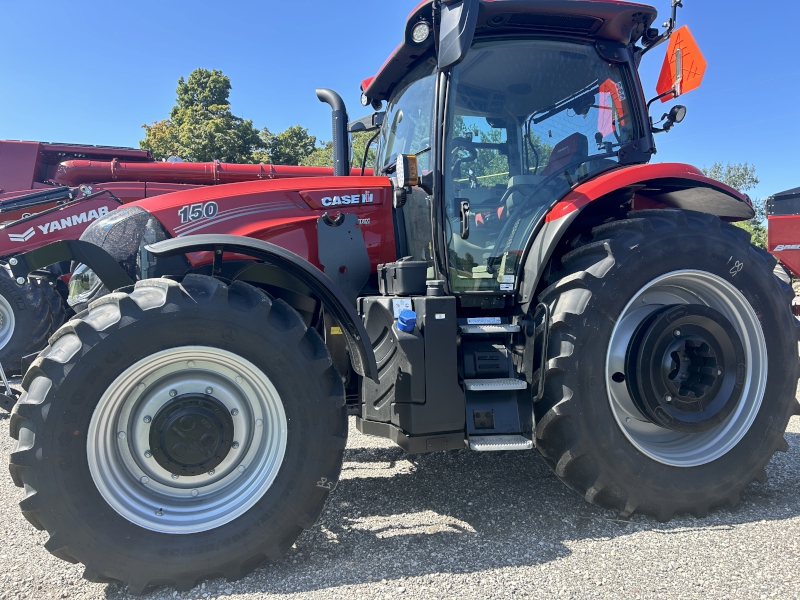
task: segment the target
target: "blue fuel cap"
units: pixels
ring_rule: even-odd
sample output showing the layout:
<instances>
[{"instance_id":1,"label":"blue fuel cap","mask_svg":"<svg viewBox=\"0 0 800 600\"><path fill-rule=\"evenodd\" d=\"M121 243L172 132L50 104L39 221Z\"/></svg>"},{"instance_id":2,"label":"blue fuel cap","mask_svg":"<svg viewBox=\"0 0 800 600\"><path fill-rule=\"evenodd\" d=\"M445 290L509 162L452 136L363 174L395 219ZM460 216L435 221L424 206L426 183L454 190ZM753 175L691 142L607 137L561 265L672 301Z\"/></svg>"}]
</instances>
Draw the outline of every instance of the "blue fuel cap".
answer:
<instances>
[{"instance_id":1,"label":"blue fuel cap","mask_svg":"<svg viewBox=\"0 0 800 600\"><path fill-rule=\"evenodd\" d=\"M416 327L417 315L413 310L404 310L399 314L397 325L399 330L408 333L412 333Z\"/></svg>"}]
</instances>

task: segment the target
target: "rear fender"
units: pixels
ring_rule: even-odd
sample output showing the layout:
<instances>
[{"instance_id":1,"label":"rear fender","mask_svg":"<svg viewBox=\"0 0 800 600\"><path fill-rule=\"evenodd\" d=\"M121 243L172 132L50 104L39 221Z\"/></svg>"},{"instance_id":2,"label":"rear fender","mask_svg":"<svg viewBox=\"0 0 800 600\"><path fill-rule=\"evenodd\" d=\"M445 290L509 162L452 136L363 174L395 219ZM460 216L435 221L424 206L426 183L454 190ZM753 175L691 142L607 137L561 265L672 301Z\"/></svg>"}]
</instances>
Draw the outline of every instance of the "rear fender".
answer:
<instances>
[{"instance_id":1,"label":"rear fender","mask_svg":"<svg viewBox=\"0 0 800 600\"><path fill-rule=\"evenodd\" d=\"M312 264L299 256L279 246L252 238L230 235L215 235L211 234L170 239L145 247L155 257L167 257L201 251L214 251L215 261L221 262L223 254L229 253L251 257L263 262L263 269L258 271L259 264L249 268L249 276L260 279L268 277L273 284L294 291L309 290L322 304L326 312L338 321L347 342L354 372L377 381L377 363L366 331L352 304L342 291L331 279ZM269 271L281 273L279 278L269 277ZM218 270L215 263L214 271Z\"/></svg>"},{"instance_id":2,"label":"rear fender","mask_svg":"<svg viewBox=\"0 0 800 600\"><path fill-rule=\"evenodd\" d=\"M524 260L518 300L526 311L533 301L543 273L557 246L573 225L576 234L581 228L581 218L591 206L602 210L607 204L609 217L615 216L613 209L619 210L620 204L630 202L630 210L643 209L675 208L713 214L727 221L749 220L755 216L750 199L733 188L707 177L697 168L684 164L662 163L631 166L606 172L576 187L547 212L532 238ZM587 221L586 227L592 227Z\"/></svg>"}]
</instances>

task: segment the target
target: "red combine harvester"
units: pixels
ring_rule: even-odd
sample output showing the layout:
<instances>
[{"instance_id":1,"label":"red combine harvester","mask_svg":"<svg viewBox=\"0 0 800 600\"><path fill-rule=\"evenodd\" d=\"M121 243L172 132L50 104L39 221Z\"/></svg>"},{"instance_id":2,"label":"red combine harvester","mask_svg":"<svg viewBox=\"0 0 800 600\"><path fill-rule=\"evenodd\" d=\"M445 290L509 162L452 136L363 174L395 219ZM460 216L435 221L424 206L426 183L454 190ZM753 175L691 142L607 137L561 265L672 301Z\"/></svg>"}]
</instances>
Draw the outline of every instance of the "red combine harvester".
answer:
<instances>
[{"instance_id":1,"label":"red combine harvester","mask_svg":"<svg viewBox=\"0 0 800 600\"><path fill-rule=\"evenodd\" d=\"M132 593L171 583L184 590L209 577L240 578L265 560L279 560L304 530L313 526L340 478L350 414L361 432L391 439L411 454L451 450L538 452L559 479L587 500L627 516L640 511L666 521L678 512L705 516L712 507L736 504L743 488L764 478L774 452L788 449L784 429L797 408L797 321L789 310L790 287L774 275L775 258L750 244L749 234L730 223L755 215L747 197L684 164L648 164L655 152L654 134L671 129L686 113L679 105L653 123L637 72L643 56L671 37L657 98L668 100L697 85L705 64L687 29L674 30L678 0L663 34L651 26L658 14L651 6L611 0L426 0L414 9L404 27L403 41L376 76L363 82L363 105L387 110L360 121L378 132L375 176L350 176L346 108L337 93L317 90L333 111L335 176L229 184L140 200L91 223L83 237L20 254L12 271L19 277L57 261L74 260L84 285L71 298L89 306L57 331L23 376L24 394L12 409L10 433L18 441L9 461L13 482L27 490L20 509L34 526L49 533L46 549L64 560L83 563L90 581L122 581Z\"/></svg>"},{"instance_id":2,"label":"red combine harvester","mask_svg":"<svg viewBox=\"0 0 800 600\"><path fill-rule=\"evenodd\" d=\"M246 164L167 162L156 162L149 151L127 148L44 143L19 141L0 141L0 258L0 365L13 372L19 370L21 357L43 348L49 335L63 323L66 313L61 294L66 294L66 287L58 278L70 269L68 264L53 267L37 273L21 286L13 280L5 263L13 260L15 255L60 240L77 240L91 223L126 203L198 187L238 182L333 175L333 168Z\"/></svg>"}]
</instances>

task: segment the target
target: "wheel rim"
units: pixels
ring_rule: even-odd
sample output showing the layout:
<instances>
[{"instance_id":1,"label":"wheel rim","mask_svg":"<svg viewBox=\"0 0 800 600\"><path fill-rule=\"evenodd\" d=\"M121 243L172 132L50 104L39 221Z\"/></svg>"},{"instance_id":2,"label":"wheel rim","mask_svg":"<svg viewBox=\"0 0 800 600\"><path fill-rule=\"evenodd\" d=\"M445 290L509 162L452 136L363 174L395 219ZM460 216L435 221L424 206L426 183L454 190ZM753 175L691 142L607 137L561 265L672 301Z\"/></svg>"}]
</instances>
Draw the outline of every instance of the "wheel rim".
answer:
<instances>
[{"instance_id":1,"label":"wheel rim","mask_svg":"<svg viewBox=\"0 0 800 600\"><path fill-rule=\"evenodd\" d=\"M0 349L6 346L10 340L13 334L15 326L15 317L11 305L5 297L0 294Z\"/></svg>"},{"instance_id":2,"label":"wheel rim","mask_svg":"<svg viewBox=\"0 0 800 600\"><path fill-rule=\"evenodd\" d=\"M685 270L666 274L650 282L637 293L621 313L613 330L606 359L606 386L612 411L619 427L631 443L640 451L660 463L677 467L694 467L714 461L728 452L744 437L758 414L766 386L768 368L766 342L756 313L742 294L727 281L711 273L695 270ZM639 411L629 389L626 379L619 376L626 373L626 355L639 326L658 311L669 305L696 305L708 307L722 314L730 323L741 341L744 351L744 382L739 400L724 420L707 430L699 433L680 433L655 424Z\"/></svg>"},{"instance_id":3,"label":"wheel rim","mask_svg":"<svg viewBox=\"0 0 800 600\"><path fill-rule=\"evenodd\" d=\"M88 463L93 480L104 499L122 516L138 526L157 532L187 534L210 530L235 520L262 498L274 481L282 464L287 442L287 420L279 394L270 380L258 367L234 353L210 347L186 346L159 352L139 361L124 372L110 385L100 400L90 423L87 445ZM201 419L224 439L232 429L232 439L219 440L214 461L198 465L176 465L174 448L151 449L154 425L172 424L174 430L180 421L169 421L170 415L178 410L194 410L197 420ZM204 414L225 409L228 413L217 419L205 419Z\"/></svg>"}]
</instances>

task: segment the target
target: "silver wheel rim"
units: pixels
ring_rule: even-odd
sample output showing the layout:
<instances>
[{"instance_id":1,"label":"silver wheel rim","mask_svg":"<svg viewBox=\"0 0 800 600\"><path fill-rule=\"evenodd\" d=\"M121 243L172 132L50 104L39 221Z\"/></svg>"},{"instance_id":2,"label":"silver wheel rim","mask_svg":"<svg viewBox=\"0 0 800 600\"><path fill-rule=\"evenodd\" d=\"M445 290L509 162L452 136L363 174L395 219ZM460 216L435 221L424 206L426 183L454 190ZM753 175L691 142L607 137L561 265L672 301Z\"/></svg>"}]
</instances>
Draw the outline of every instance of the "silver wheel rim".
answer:
<instances>
[{"instance_id":1,"label":"silver wheel rim","mask_svg":"<svg viewBox=\"0 0 800 600\"><path fill-rule=\"evenodd\" d=\"M622 312L612 333L606 360L606 386L612 411L619 427L633 445L650 458L663 464L678 467L694 467L714 461L730 451L744 437L758 414L766 386L768 368L765 338L756 313L742 294L727 281L711 273L695 270L684 270L666 274L650 282L637 293ZM740 337L744 346L746 361L746 381L742 397L734 410L722 423L704 433L690 434L678 433L661 427L646 420L634 405L625 382L618 382L613 379L614 373L625 372L625 355L636 327L648 316L663 306L673 304L696 304L708 306L722 313L730 322Z\"/></svg>"},{"instance_id":2,"label":"silver wheel rim","mask_svg":"<svg viewBox=\"0 0 800 600\"><path fill-rule=\"evenodd\" d=\"M165 533L188 534L211 530L234 520L246 512L261 499L273 483L282 464L287 442L287 420L279 394L268 377L252 363L232 353L211 347L187 346L159 352L137 362L118 377L103 394L92 416L87 441L88 464L93 480L104 499L124 518L145 529ZM186 394L205 394L210 387L212 396L230 410L234 424L234 439L238 444L213 471L196 476L175 476L157 463L149 454L149 433L153 416L175 396Z\"/></svg>"},{"instance_id":3,"label":"silver wheel rim","mask_svg":"<svg viewBox=\"0 0 800 600\"><path fill-rule=\"evenodd\" d=\"M5 297L0 294L0 348L5 347L9 342L13 334L15 326L15 317L11 305Z\"/></svg>"}]
</instances>

